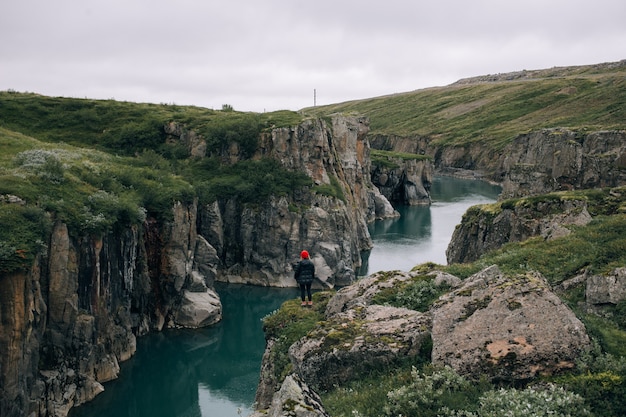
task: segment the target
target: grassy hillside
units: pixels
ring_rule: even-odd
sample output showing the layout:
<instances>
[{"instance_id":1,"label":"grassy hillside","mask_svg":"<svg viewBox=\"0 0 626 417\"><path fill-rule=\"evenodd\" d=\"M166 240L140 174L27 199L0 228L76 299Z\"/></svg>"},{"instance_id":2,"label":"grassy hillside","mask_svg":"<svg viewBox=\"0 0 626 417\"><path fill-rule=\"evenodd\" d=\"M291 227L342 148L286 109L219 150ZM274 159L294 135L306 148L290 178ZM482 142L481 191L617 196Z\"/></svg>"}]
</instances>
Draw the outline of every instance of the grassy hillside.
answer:
<instances>
[{"instance_id":1,"label":"grassy hillside","mask_svg":"<svg viewBox=\"0 0 626 417\"><path fill-rule=\"evenodd\" d=\"M503 147L519 134L543 128L562 127L580 131L626 129L626 60L620 63L522 72L472 78L444 87L430 88L416 91L305 109L303 113L309 115L324 115L334 113L357 113L370 117L371 134L410 136L417 135L430 137L436 145L461 145L473 142L480 142L495 148Z\"/></svg>"},{"instance_id":2,"label":"grassy hillside","mask_svg":"<svg viewBox=\"0 0 626 417\"><path fill-rule=\"evenodd\" d=\"M235 164L223 164L218 154L232 142L238 142L242 150L250 152L256 149L259 132L272 126L291 125L300 121L302 117L293 111L256 114L188 107L48 97L3 91L0 95L0 274L29 267L36 253L44 249L54 221L60 220L66 223L72 236L100 235L116 228L139 224L148 216L164 222L171 217L171 208L174 201L191 202L197 197L202 204L221 198L237 198L241 203L258 204L272 195L286 195L312 182L305 174L288 172L276 161L268 159L241 161ZM169 121L176 121L203 134L207 140L210 156L201 160L187 159L187 150L178 144L167 143L163 127Z\"/></svg>"},{"instance_id":3,"label":"grassy hillside","mask_svg":"<svg viewBox=\"0 0 626 417\"><path fill-rule=\"evenodd\" d=\"M259 132L274 126L290 126L298 123L303 118L297 112L281 111L260 114L239 112L228 109L221 111L198 107L161 104L154 104L41 96L36 94L9 92L0 92L0 126L47 142L62 142L78 146L90 147L125 155L133 155L147 149L153 150L166 157L183 157L183 151L165 143L164 124L170 122L178 122L202 135L207 139L209 150L217 151L229 141L239 142L244 147L255 146Z\"/></svg>"}]
</instances>

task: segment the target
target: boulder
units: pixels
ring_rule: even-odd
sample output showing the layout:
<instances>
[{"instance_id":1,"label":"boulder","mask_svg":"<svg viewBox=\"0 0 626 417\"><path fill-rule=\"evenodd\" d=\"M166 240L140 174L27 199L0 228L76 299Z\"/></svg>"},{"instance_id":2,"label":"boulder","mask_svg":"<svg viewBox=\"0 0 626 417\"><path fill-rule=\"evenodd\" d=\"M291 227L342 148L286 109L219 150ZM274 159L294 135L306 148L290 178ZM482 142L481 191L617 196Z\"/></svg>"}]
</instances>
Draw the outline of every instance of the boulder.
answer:
<instances>
[{"instance_id":1,"label":"boulder","mask_svg":"<svg viewBox=\"0 0 626 417\"><path fill-rule=\"evenodd\" d=\"M331 417L324 409L320 397L312 390L308 386L302 379L295 374L291 374L286 377L281 386L278 392L274 394L270 408L266 411L257 411L248 417Z\"/></svg>"},{"instance_id":2,"label":"boulder","mask_svg":"<svg viewBox=\"0 0 626 417\"><path fill-rule=\"evenodd\" d=\"M537 273L515 276L505 276L497 266L491 266L465 280L462 286L441 297L432 309L432 363L450 366L463 375L471 376L486 375L495 381L525 381L541 375L552 375L573 367L580 354L590 348L590 340L583 325L569 308L551 291L544 277Z\"/></svg>"},{"instance_id":3,"label":"boulder","mask_svg":"<svg viewBox=\"0 0 626 417\"><path fill-rule=\"evenodd\" d=\"M183 290L182 303L179 309L176 311L174 320L176 326L188 328L197 328L209 326L220 321L222 317L222 307L219 297L215 291L207 288L205 292L194 292Z\"/></svg>"},{"instance_id":4,"label":"boulder","mask_svg":"<svg viewBox=\"0 0 626 417\"><path fill-rule=\"evenodd\" d=\"M289 354L295 372L303 378L314 389L326 390L354 379L374 369L380 369L393 364L401 358L413 357L418 355L423 344L429 338L430 317L426 314L403 308L375 305L369 305L364 307L357 307L327 318L327 323L315 333L300 340L290 347Z\"/></svg>"},{"instance_id":5,"label":"boulder","mask_svg":"<svg viewBox=\"0 0 626 417\"><path fill-rule=\"evenodd\" d=\"M585 294L587 303L596 305L611 304L616 305L622 301L626 300L626 268L615 268L609 275L596 275L588 277L586 281L586 289Z\"/></svg>"}]
</instances>

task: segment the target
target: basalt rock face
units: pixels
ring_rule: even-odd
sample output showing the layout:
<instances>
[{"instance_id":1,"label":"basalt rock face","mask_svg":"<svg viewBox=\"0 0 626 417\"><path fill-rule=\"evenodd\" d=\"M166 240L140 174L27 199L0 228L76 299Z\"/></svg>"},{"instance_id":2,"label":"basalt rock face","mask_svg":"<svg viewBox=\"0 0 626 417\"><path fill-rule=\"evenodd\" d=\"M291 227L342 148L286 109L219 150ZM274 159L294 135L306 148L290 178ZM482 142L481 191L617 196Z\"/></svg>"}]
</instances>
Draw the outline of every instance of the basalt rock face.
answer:
<instances>
[{"instance_id":1,"label":"basalt rock face","mask_svg":"<svg viewBox=\"0 0 626 417\"><path fill-rule=\"evenodd\" d=\"M47 253L41 255L28 273L18 273L0 277L0 409L2 416L66 416L71 408L90 400L104 389L102 384L118 377L120 364L135 353L137 336L166 327L198 327L212 324L221 319L221 304L209 281L200 271L213 268L210 256L195 257L195 253L205 253L196 232L195 204L186 205L178 204L173 207L172 221L162 224L150 219L141 227L132 227L108 233L99 238L71 236L65 223L57 222L51 235Z\"/></svg>"},{"instance_id":2,"label":"basalt rock face","mask_svg":"<svg viewBox=\"0 0 626 417\"><path fill-rule=\"evenodd\" d=\"M371 175L373 183L390 202L400 205L428 205L431 203L429 190L432 183L433 175L433 167L431 161L405 160L399 158L395 158L390 161L393 165L389 167L381 165L373 165Z\"/></svg>"},{"instance_id":3,"label":"basalt rock face","mask_svg":"<svg viewBox=\"0 0 626 417\"><path fill-rule=\"evenodd\" d=\"M456 226L446 252L448 264L470 262L479 259L485 252L496 249L508 242L520 242L534 236L541 236L548 240L569 234L568 225L587 225L591 220L591 216L588 211L586 200L551 198L547 197L522 204L502 205L497 204L484 207L478 206L470 208L464 215L460 224Z\"/></svg>"},{"instance_id":4,"label":"basalt rock face","mask_svg":"<svg viewBox=\"0 0 626 417\"><path fill-rule=\"evenodd\" d=\"M260 146L255 157L268 157L276 159L287 169L306 173L317 186L333 187L342 197L338 198L315 192L295 192L292 197L274 197L261 205L253 207L232 200L222 201L200 208L199 232L216 250L220 263L216 280L267 286L295 286L292 269L302 249L308 250L316 267L317 286L348 285L356 278L355 272L361 264L361 252L373 247L366 224L374 219L395 216L396 212L388 201L370 181L369 146L366 136L369 127L367 119L354 117L334 117L328 122L321 119L310 119L295 127L275 129L261 137Z\"/></svg>"},{"instance_id":5,"label":"basalt rock face","mask_svg":"<svg viewBox=\"0 0 626 417\"><path fill-rule=\"evenodd\" d=\"M614 187L626 184L626 131L577 132L564 129L545 129L517 136L511 143L500 150L491 150L480 144L470 144L463 146L433 146L431 138L421 137L406 137L378 135L370 139L373 148L428 155L432 157L437 172L466 178L483 179L501 184L503 188L501 198L508 198L543 194L555 191L601 187Z\"/></svg>"},{"instance_id":6,"label":"basalt rock face","mask_svg":"<svg viewBox=\"0 0 626 417\"><path fill-rule=\"evenodd\" d=\"M562 129L547 129L541 131L519 136L501 153L496 170L496 175L502 177L502 198L506 198L540 194L561 190L608 187L614 187L626 184L626 131L603 131L584 134Z\"/></svg>"}]
</instances>

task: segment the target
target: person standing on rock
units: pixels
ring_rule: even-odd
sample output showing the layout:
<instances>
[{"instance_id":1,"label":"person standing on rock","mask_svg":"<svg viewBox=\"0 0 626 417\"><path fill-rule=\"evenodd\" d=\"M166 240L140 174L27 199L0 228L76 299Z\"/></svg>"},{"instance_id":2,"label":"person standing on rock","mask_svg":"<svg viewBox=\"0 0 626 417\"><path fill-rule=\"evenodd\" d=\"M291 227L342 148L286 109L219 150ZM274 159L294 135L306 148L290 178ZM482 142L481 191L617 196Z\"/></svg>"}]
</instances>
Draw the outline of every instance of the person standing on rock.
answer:
<instances>
[{"instance_id":1,"label":"person standing on rock","mask_svg":"<svg viewBox=\"0 0 626 417\"><path fill-rule=\"evenodd\" d=\"M311 288L315 273L315 267L312 261L310 260L308 251L303 250L300 255L301 259L295 268L294 277L300 288L302 306L312 306L312 299ZM305 299L305 295L308 296L308 303Z\"/></svg>"}]
</instances>

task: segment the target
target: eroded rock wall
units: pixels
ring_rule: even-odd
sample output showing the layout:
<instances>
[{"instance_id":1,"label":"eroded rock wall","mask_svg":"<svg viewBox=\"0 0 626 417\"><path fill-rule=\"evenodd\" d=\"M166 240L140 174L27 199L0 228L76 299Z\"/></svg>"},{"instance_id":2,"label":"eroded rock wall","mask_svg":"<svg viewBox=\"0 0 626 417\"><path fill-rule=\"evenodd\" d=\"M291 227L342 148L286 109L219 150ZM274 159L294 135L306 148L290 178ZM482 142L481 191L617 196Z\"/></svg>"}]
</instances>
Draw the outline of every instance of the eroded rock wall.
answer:
<instances>
[{"instance_id":1,"label":"eroded rock wall","mask_svg":"<svg viewBox=\"0 0 626 417\"><path fill-rule=\"evenodd\" d=\"M366 136L369 127L367 119L356 117L334 117L329 120L309 119L297 126L286 128L277 128L262 136L256 157L268 157L276 159L287 169L306 173L315 184L312 190L295 192L290 197L275 197L258 206L244 205L232 200L220 201L200 209L200 233L217 251L221 266L215 279L223 281L268 286L294 286L293 265L298 261L300 250L307 249L316 266L317 286L349 285L356 277L356 272L361 264L361 252L373 247L366 224L374 219L395 216L396 212L388 201L371 182L370 173L369 146ZM315 192L315 186L334 186L343 197L338 198Z\"/></svg>"},{"instance_id":2,"label":"eroded rock wall","mask_svg":"<svg viewBox=\"0 0 626 417\"><path fill-rule=\"evenodd\" d=\"M498 160L496 175L502 178L502 198L506 198L542 194L554 191L564 190L621 186L626 184L626 131L602 131L590 133L575 132L563 129L546 129L541 131L518 136L513 142L504 149Z\"/></svg>"},{"instance_id":3,"label":"eroded rock wall","mask_svg":"<svg viewBox=\"0 0 626 417\"><path fill-rule=\"evenodd\" d=\"M460 224L456 226L446 251L447 260L448 264L471 262L476 260L486 252L497 249L509 242L520 242L534 236L541 236L547 239L553 239L571 233L567 226L574 225L583 226L591 221L591 216L587 208L587 201L583 199L562 199L555 197L527 201L523 203L502 205L498 203L490 205L472 207L464 214Z\"/></svg>"},{"instance_id":4,"label":"eroded rock wall","mask_svg":"<svg viewBox=\"0 0 626 417\"><path fill-rule=\"evenodd\" d=\"M372 182L380 191L392 204L403 205L430 205L431 201L430 196L430 188L432 183L434 170L431 162L424 160L406 160L399 158L391 158L392 167L380 165L373 165L371 172Z\"/></svg>"},{"instance_id":5,"label":"eroded rock wall","mask_svg":"<svg viewBox=\"0 0 626 417\"><path fill-rule=\"evenodd\" d=\"M607 131L581 132L564 129L544 129L518 135L510 144L501 149L491 149L478 142L461 146L436 146L430 137L403 137L392 135L376 135L370 139L373 148L378 149L429 155L433 158L436 172L466 178L481 179L501 184L503 188L501 198L508 198L544 194L554 191L603 187L614 187L626 184L626 131Z\"/></svg>"},{"instance_id":6,"label":"eroded rock wall","mask_svg":"<svg viewBox=\"0 0 626 417\"><path fill-rule=\"evenodd\" d=\"M287 168L306 172L316 184L338 187L344 197L336 198L310 190L296 191L293 197L276 197L261 205L243 205L235 200L221 200L199 208L196 202L174 203L169 221L147 218L143 225L113 230L101 236L73 236L63 222L56 223L46 251L41 253L30 271L0 277L0 416L65 417L72 407L90 400L103 390L103 383L116 378L120 371L119 363L134 355L137 336L171 327L203 327L221 320L221 302L212 287L215 280L277 286L294 286L292 267L302 249L309 250L318 270L318 285L330 286L351 284L360 265L360 252L372 247L366 223L376 218L395 215L393 208L371 183L366 119L337 117L329 120L308 120L298 127L278 129L263 135L257 156L275 157ZM191 157L202 158L205 154L205 139L175 124L167 124L168 140L184 143ZM235 163L239 157L236 146L229 148L228 160Z\"/></svg>"}]
</instances>

